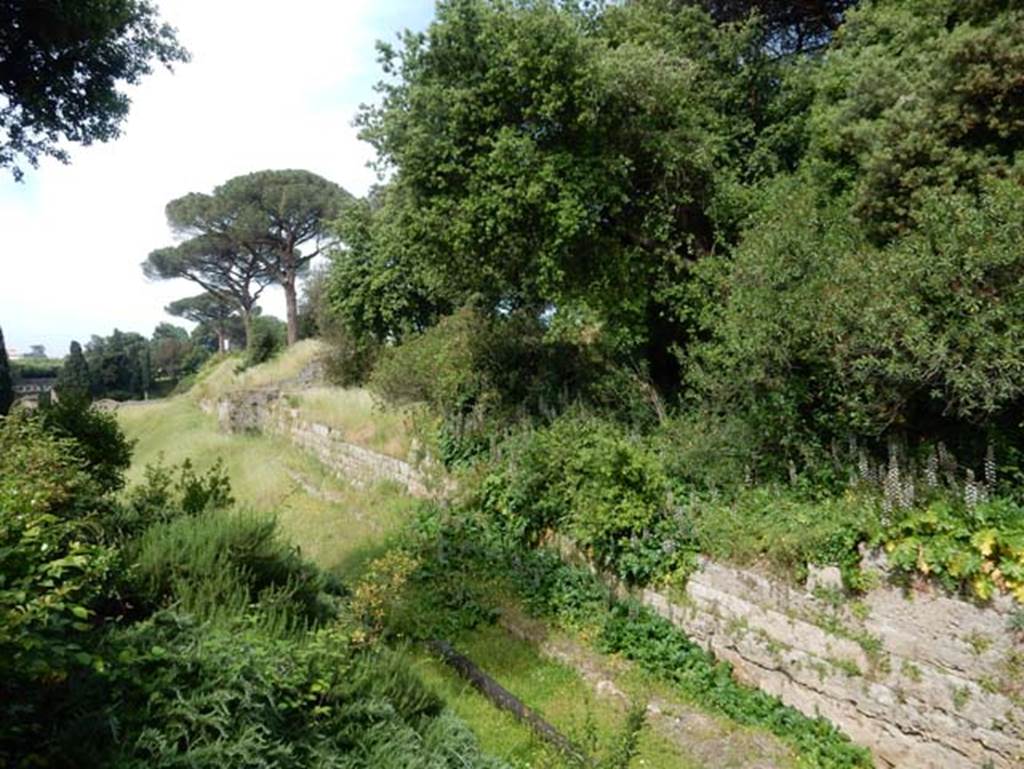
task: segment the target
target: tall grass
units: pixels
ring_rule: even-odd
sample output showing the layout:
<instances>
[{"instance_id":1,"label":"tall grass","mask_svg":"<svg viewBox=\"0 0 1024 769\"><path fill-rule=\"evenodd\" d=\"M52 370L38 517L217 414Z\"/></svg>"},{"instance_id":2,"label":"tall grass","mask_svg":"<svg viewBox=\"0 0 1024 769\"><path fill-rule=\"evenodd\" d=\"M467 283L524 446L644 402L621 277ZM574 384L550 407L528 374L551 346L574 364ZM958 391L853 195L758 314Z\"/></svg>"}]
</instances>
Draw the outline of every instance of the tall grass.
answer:
<instances>
[{"instance_id":1,"label":"tall grass","mask_svg":"<svg viewBox=\"0 0 1024 769\"><path fill-rule=\"evenodd\" d=\"M405 411L385 408L374 400L373 396L366 390L359 388L316 387L304 390L294 396L302 416L308 420L325 424L342 431L346 441L401 459L408 459L411 448L411 437L409 433L409 416Z\"/></svg>"},{"instance_id":2,"label":"tall grass","mask_svg":"<svg viewBox=\"0 0 1024 769\"><path fill-rule=\"evenodd\" d=\"M302 553L326 569L347 573L365 559L365 553L373 550L407 519L417 503L394 484L381 483L361 490L328 473L319 463L281 438L270 435L230 435L219 432L215 416L201 413L188 398L176 398L119 410L116 415L127 436L137 441L132 465L128 473L129 485L143 480L144 467L162 458L171 464L191 459L198 472L204 471L222 457L238 504L255 512L275 515L282 532L301 547Z\"/></svg>"}]
</instances>

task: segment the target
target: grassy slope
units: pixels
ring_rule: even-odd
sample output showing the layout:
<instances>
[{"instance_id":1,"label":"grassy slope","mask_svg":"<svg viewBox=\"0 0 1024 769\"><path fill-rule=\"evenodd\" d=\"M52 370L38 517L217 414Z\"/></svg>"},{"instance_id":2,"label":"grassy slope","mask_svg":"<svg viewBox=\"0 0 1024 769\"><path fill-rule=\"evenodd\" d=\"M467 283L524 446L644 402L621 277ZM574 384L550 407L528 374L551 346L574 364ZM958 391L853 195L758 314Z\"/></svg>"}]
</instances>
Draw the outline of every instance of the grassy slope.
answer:
<instances>
[{"instance_id":1,"label":"grassy slope","mask_svg":"<svg viewBox=\"0 0 1024 769\"><path fill-rule=\"evenodd\" d=\"M238 503L256 510L275 513L286 535L325 568L347 578L357 575L366 561L385 550L388 538L410 514L416 503L390 483L360 491L324 472L319 464L278 437L263 435L229 435L219 432L215 416L201 412L198 403L238 388L268 386L293 377L318 353L316 343L304 343L284 357L240 375L233 372L238 361L228 358L205 370L191 393L119 410L118 418L128 436L137 441L129 482L141 479L145 465L162 459L175 464L189 457L200 470L223 458ZM530 643L513 638L497 627L485 627L454 640L460 649L518 696L575 739L584 742L589 729L607 741L625 719L617 704L593 696L590 686L573 671L559 663L540 657ZM427 652L410 650L411 663L478 735L486 749L518 768L560 766L564 763L510 716L499 711ZM354 435L362 435L370 448L377 439L407 441L401 415L387 414L373 407L365 392L318 388L298 395L308 418L324 422L332 411L335 425ZM698 765L649 728L644 731L637 767L689 769Z\"/></svg>"},{"instance_id":2,"label":"grassy slope","mask_svg":"<svg viewBox=\"0 0 1024 769\"><path fill-rule=\"evenodd\" d=\"M379 550L389 534L405 519L415 504L397 485L385 484L366 490L357 489L325 473L318 463L280 439L259 435L228 435L218 432L215 416L202 413L190 397L180 397L122 409L117 416L127 435L137 441L129 482L141 479L145 465L161 460L175 464L189 457L200 470L210 466L220 457L224 460L237 501L245 507L276 514L284 532L323 567L344 574L355 573L365 558ZM317 496L307 491L310 486L318 491Z\"/></svg>"},{"instance_id":3,"label":"grassy slope","mask_svg":"<svg viewBox=\"0 0 1024 769\"><path fill-rule=\"evenodd\" d=\"M282 387L290 404L298 408L304 419L329 425L342 431L347 441L401 459L409 458L411 442L408 427L409 415L402 412L384 409L378 406L368 391L358 388L321 387L299 388L289 384L323 352L323 344L315 340L304 340L269 362L237 374L237 357L215 363L205 371L188 395L194 400L215 399L232 391L266 387Z\"/></svg>"}]
</instances>

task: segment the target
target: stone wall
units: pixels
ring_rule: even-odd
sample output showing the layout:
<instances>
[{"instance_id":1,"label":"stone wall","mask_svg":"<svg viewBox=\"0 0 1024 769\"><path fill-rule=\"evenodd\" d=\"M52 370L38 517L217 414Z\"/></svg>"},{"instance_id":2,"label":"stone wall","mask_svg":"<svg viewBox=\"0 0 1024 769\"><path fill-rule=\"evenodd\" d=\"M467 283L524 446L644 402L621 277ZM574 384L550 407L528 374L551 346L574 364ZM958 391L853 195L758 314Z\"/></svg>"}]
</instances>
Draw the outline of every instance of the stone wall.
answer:
<instances>
[{"instance_id":1,"label":"stone wall","mask_svg":"<svg viewBox=\"0 0 1024 769\"><path fill-rule=\"evenodd\" d=\"M981 606L948 595L926 581L907 589L891 585L883 557L865 558L864 568L875 574L876 587L859 597L844 595L836 569L811 569L807 584L798 587L754 569L732 567L704 559L678 596L647 589L635 593L636 598L680 627L690 638L733 665L737 678L776 696L807 715L826 717L856 742L871 749L879 766L909 769L1024 769L1024 635L1010 631L1010 618L1021 608L1005 597ZM357 484L383 480L399 481L415 496L429 494L424 476L409 464L346 442L341 431L302 419L278 389L244 391L201 407L217 414L222 429L231 432L266 431L283 435L341 476ZM559 542L565 556L575 559L581 557L566 541Z\"/></svg>"},{"instance_id":2,"label":"stone wall","mask_svg":"<svg viewBox=\"0 0 1024 769\"><path fill-rule=\"evenodd\" d=\"M678 597L647 589L634 596L682 629L689 637L733 665L738 679L776 696L807 715L825 717L860 744L871 749L879 766L906 769L1021 769L1024 765L1024 640L1009 628L1011 614L1018 608L1007 598L982 607L953 597L922 583L909 591L890 585L883 558L864 563L876 574L878 586L858 598L841 594L837 569L813 570L806 586L796 587L752 569L736 568L705 560Z\"/></svg>"},{"instance_id":3,"label":"stone wall","mask_svg":"<svg viewBox=\"0 0 1024 769\"><path fill-rule=\"evenodd\" d=\"M283 436L295 445L316 457L320 463L339 476L358 486L381 481L393 481L402 485L414 496L430 496L425 475L407 462L378 453L346 441L343 432L327 425L303 419L298 409L289 406L287 398L278 388L265 388L234 393L215 402L203 401L199 406L205 411L216 414L221 430L232 433L267 432Z\"/></svg>"}]
</instances>

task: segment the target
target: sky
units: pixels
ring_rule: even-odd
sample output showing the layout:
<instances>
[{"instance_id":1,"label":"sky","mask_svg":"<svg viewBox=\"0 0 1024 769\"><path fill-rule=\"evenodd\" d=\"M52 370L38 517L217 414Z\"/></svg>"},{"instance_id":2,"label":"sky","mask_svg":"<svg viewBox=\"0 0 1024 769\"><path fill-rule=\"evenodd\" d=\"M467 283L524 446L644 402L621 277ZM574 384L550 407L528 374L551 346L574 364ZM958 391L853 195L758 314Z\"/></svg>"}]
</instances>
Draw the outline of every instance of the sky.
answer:
<instances>
[{"instance_id":1,"label":"sky","mask_svg":"<svg viewBox=\"0 0 1024 769\"><path fill-rule=\"evenodd\" d=\"M432 0L159 0L162 18L178 29L178 39L192 54L192 62L176 65L174 73L159 70L128 91L133 104L120 137L106 144L72 147L69 166L46 159L38 169L27 168L24 182L14 182L5 168L0 170L0 322L7 346L21 352L41 343L54 358L64 355L72 339L85 343L93 334L108 335L115 328L149 335L162 320L188 325L163 313L164 305L202 290L187 281L147 282L139 266L151 250L174 242L163 214L165 203L188 192L207 192L233 176L263 169L302 168L324 176L356 195L364 195L377 178L368 166L373 149L358 140L352 122L360 104L376 100L373 84L381 77L374 42L393 39L402 28L424 29L434 14ZM264 293L264 312L284 317L283 295L278 291Z\"/></svg>"}]
</instances>

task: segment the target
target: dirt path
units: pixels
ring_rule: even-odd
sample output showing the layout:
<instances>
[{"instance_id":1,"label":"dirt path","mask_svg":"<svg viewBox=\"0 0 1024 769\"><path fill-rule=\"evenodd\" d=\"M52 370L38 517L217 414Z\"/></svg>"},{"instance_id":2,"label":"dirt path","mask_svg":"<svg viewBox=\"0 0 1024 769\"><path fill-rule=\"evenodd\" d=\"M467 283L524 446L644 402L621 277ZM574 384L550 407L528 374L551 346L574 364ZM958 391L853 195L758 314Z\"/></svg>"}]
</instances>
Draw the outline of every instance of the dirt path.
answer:
<instances>
[{"instance_id":1,"label":"dirt path","mask_svg":"<svg viewBox=\"0 0 1024 769\"><path fill-rule=\"evenodd\" d=\"M662 696L650 696L647 705L647 720L651 727L674 744L698 765L714 769L788 769L796 764L794 753L772 735L739 727L723 718L717 718L685 703ZM629 662L596 653L563 634L551 632L543 622L527 617L515 608L505 608L499 621L502 628L512 636L532 644L542 656L555 660L575 671L592 687L598 696L615 700L625 709L629 706L630 698L621 682L633 669Z\"/></svg>"}]
</instances>

